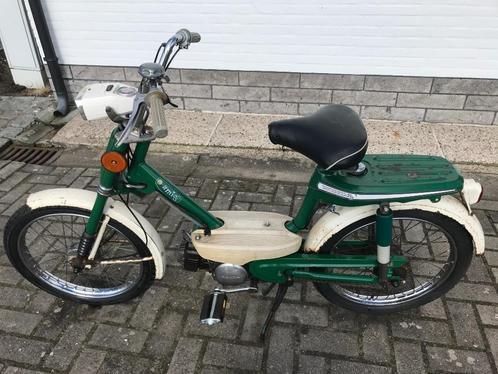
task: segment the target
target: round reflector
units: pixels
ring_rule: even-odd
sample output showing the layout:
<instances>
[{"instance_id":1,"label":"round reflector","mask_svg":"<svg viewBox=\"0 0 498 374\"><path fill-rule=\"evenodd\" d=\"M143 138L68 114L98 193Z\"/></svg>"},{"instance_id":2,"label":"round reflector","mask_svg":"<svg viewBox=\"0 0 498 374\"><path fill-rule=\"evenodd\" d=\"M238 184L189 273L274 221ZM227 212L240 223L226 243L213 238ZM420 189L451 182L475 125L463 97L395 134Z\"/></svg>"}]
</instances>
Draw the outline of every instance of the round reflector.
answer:
<instances>
[{"instance_id":1,"label":"round reflector","mask_svg":"<svg viewBox=\"0 0 498 374\"><path fill-rule=\"evenodd\" d=\"M128 167L127 162L124 156L120 153L115 151L110 151L112 152L107 152L102 155L101 159L101 163L104 168L108 171L114 173L118 173L123 171Z\"/></svg>"}]
</instances>

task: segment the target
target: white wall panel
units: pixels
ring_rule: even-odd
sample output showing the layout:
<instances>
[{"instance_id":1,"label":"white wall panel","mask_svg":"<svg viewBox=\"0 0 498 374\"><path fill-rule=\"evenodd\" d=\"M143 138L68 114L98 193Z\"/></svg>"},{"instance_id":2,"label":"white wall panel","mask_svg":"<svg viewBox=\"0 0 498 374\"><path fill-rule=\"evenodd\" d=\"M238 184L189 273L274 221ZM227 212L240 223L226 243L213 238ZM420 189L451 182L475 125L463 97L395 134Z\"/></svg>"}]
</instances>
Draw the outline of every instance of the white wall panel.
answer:
<instances>
[{"instance_id":1,"label":"white wall panel","mask_svg":"<svg viewBox=\"0 0 498 374\"><path fill-rule=\"evenodd\" d=\"M498 0L315 0L216 0L211 1L127 0L44 0L47 16L61 62L65 64L132 66L153 59L157 45L182 26L200 32L203 39L201 43L180 54L174 67L213 69L309 72L328 73L468 77L498 78Z\"/></svg>"}]
</instances>

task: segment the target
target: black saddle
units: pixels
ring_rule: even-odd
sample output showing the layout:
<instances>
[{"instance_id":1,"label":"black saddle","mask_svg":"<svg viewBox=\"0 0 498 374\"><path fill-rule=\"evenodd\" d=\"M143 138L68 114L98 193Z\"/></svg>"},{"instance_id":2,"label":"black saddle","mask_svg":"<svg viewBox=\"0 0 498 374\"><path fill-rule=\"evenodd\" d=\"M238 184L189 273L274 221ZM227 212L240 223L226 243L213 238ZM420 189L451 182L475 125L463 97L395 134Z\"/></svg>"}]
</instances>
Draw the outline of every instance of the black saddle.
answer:
<instances>
[{"instance_id":1,"label":"black saddle","mask_svg":"<svg viewBox=\"0 0 498 374\"><path fill-rule=\"evenodd\" d=\"M366 130L362 121L356 112L344 105L328 105L321 108L312 115L276 121L269 124L269 137L272 143L282 145L301 153L317 163L322 168L329 170L340 170L356 166L363 158L367 150L368 143Z\"/></svg>"}]
</instances>

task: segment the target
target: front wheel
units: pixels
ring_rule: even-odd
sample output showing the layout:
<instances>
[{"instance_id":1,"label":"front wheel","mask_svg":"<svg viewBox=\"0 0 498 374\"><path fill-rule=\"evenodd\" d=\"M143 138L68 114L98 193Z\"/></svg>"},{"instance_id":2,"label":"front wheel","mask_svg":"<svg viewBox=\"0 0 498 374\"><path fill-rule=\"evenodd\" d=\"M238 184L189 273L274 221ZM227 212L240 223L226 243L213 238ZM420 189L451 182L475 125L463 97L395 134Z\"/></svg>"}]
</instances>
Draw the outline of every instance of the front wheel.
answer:
<instances>
[{"instance_id":1,"label":"front wheel","mask_svg":"<svg viewBox=\"0 0 498 374\"><path fill-rule=\"evenodd\" d=\"M11 217L5 228L4 245L7 255L13 266L27 279L40 288L58 297L94 305L99 305L123 302L141 294L151 285L155 275L154 261L136 261L151 255L145 243L133 232L125 226L114 220L109 220L95 258L95 265L84 269L78 273L74 273L71 261L76 255L79 242L91 212L75 207L44 207L32 210L27 206L23 206ZM115 261L120 259L121 263L100 264L101 261Z\"/></svg>"},{"instance_id":2,"label":"front wheel","mask_svg":"<svg viewBox=\"0 0 498 374\"><path fill-rule=\"evenodd\" d=\"M473 252L473 242L465 228L455 221L441 214L418 210L393 211L393 238L390 255L402 255L408 259L408 263L402 267L395 270L394 274L400 277L400 281L371 285L355 285L343 283L314 283L318 291L330 302L351 310L362 313L383 314L396 312L425 304L441 296L452 288L463 276L471 263ZM375 232L375 216L371 216L354 223L337 233L320 248L320 253L331 253L349 255L376 255ZM373 274L371 269L342 270L349 274Z\"/></svg>"}]
</instances>

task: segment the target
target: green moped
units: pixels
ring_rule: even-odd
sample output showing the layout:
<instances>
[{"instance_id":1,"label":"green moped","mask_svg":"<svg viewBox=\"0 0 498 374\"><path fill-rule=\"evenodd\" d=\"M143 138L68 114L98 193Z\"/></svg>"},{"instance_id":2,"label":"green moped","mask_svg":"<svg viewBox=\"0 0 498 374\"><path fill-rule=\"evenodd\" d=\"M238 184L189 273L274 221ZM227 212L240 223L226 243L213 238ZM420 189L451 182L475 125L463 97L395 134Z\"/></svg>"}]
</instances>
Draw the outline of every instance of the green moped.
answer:
<instances>
[{"instance_id":1,"label":"green moped","mask_svg":"<svg viewBox=\"0 0 498 374\"><path fill-rule=\"evenodd\" d=\"M116 83L93 84L84 88L75 100L82 115L89 120L107 116L117 124L101 159L100 184L95 192L81 189L52 189L31 194L24 205L11 217L5 229L4 246L9 259L23 276L38 287L61 298L96 305L124 302L141 294L167 271L164 247L156 230L143 216L129 206L126 196L133 194L143 196L156 192L193 222L192 230L186 234L180 248L186 270L207 269L220 286L204 299L200 322L211 325L223 320L227 296L234 292L256 292L263 282L278 286L275 299L262 331L264 335L288 288L295 282L312 281L322 296L332 303L359 312L379 314L395 312L425 304L441 296L453 287L466 272L474 254L481 255L484 251L484 236L482 227L470 208L482 197L482 186L471 179L464 179L449 161L438 156L366 154L368 145L367 134L359 116L350 108L340 105L325 106L312 115L273 122L269 126L269 140L304 154L317 164L301 206L295 217L270 212L208 211L146 163L146 157L151 140L168 135L164 105L171 102L161 83L167 79L166 72L177 52L200 40L199 34L182 29L160 46L154 62L142 64L139 69L142 80L138 88ZM316 219L318 209L327 212Z\"/></svg>"}]
</instances>

